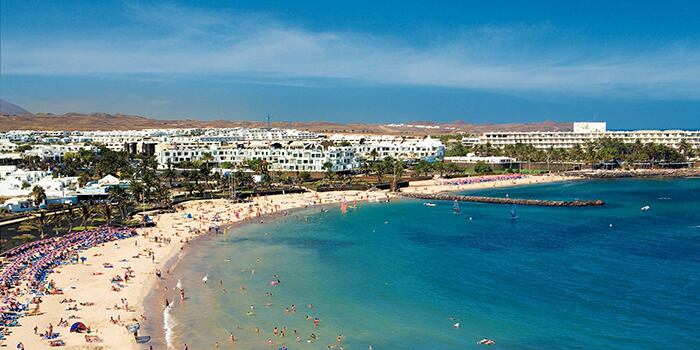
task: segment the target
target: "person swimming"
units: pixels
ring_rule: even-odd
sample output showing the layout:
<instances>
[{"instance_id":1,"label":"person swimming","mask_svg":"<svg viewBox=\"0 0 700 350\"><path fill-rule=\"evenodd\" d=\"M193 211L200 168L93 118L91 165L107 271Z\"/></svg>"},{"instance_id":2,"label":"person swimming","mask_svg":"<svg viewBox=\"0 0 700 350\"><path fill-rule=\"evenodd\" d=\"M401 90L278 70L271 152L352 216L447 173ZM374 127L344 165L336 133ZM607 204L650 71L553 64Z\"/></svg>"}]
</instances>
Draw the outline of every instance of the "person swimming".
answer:
<instances>
[{"instance_id":1,"label":"person swimming","mask_svg":"<svg viewBox=\"0 0 700 350\"><path fill-rule=\"evenodd\" d=\"M494 341L488 338L485 338L477 342L478 345L494 345L495 343Z\"/></svg>"}]
</instances>

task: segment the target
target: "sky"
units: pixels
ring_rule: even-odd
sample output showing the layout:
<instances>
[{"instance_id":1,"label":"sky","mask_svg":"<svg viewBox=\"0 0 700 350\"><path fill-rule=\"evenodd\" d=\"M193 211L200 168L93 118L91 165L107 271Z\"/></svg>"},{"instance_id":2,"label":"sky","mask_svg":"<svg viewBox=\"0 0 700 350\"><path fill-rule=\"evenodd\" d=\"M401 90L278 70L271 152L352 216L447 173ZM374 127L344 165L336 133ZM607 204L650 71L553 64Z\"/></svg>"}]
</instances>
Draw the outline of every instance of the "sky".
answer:
<instances>
[{"instance_id":1,"label":"sky","mask_svg":"<svg viewBox=\"0 0 700 350\"><path fill-rule=\"evenodd\" d=\"M405 122L421 120L444 122L460 120L471 123L501 123L590 120L607 121L610 128L700 128L700 1L518 1L333 1L329 0L281 1L59 1L1 0L0 5L0 97L34 112L129 113L164 119L234 119L263 120L268 113L274 121Z\"/></svg>"}]
</instances>

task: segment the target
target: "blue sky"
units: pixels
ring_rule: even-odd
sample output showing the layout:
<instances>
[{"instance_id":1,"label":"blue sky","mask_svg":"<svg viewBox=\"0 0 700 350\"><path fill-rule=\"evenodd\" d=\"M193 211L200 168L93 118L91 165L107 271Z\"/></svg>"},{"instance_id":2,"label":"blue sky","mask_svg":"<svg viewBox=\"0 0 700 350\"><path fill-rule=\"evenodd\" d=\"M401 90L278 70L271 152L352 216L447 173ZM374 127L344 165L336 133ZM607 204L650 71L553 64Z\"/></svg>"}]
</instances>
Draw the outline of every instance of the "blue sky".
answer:
<instances>
[{"instance_id":1,"label":"blue sky","mask_svg":"<svg viewBox=\"0 0 700 350\"><path fill-rule=\"evenodd\" d=\"M700 128L700 1L631 2L623 1L489 1L485 2L329 1L280 2L276 1L121 2L1 0L0 5L0 97L35 112L121 112L160 118L263 119L268 112L276 120L320 120L373 122L395 122L424 120L485 123L592 120L607 120L612 128Z\"/></svg>"}]
</instances>

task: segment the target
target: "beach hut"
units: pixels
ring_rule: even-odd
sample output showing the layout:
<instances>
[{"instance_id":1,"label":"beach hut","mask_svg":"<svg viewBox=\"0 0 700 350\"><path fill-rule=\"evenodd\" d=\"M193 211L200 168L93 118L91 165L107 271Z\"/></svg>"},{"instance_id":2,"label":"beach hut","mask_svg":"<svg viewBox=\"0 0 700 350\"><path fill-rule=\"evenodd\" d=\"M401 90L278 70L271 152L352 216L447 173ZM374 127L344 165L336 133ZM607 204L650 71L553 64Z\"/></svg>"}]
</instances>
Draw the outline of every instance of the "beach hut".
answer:
<instances>
[{"instance_id":1,"label":"beach hut","mask_svg":"<svg viewBox=\"0 0 700 350\"><path fill-rule=\"evenodd\" d=\"M70 331L71 333L74 332L79 333L87 330L87 327L81 322L76 322L70 327Z\"/></svg>"}]
</instances>

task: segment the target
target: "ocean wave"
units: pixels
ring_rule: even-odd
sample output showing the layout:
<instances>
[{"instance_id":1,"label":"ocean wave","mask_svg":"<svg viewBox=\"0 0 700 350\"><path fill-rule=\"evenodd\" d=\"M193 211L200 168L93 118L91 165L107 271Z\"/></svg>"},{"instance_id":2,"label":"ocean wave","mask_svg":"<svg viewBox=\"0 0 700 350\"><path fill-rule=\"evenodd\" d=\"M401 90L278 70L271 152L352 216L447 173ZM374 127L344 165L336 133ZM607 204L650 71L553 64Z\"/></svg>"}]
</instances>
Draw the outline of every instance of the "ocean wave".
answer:
<instances>
[{"instance_id":1,"label":"ocean wave","mask_svg":"<svg viewBox=\"0 0 700 350\"><path fill-rule=\"evenodd\" d=\"M172 306L168 306L164 308L163 313L164 330L166 345L168 349L174 348L173 343L173 333L174 333L173 329L176 323L174 318L171 313Z\"/></svg>"}]
</instances>

